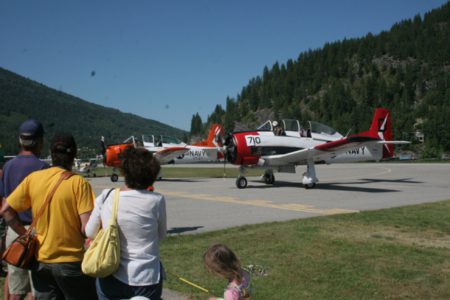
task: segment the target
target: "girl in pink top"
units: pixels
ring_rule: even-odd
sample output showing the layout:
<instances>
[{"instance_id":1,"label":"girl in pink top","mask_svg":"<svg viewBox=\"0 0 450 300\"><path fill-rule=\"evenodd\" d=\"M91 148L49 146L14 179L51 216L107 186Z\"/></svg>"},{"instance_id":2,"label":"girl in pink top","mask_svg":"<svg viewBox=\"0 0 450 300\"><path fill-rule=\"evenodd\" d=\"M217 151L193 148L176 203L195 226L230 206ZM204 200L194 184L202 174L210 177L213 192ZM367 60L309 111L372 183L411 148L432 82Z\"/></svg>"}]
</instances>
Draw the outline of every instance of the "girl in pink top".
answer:
<instances>
[{"instance_id":1,"label":"girl in pink top","mask_svg":"<svg viewBox=\"0 0 450 300\"><path fill-rule=\"evenodd\" d=\"M216 244L209 248L204 255L204 262L207 269L211 272L227 280L228 284L223 295L225 300L252 300L249 292L250 278L249 274L242 269L239 261L233 251L223 244ZM209 300L217 300L222 299L213 297Z\"/></svg>"}]
</instances>

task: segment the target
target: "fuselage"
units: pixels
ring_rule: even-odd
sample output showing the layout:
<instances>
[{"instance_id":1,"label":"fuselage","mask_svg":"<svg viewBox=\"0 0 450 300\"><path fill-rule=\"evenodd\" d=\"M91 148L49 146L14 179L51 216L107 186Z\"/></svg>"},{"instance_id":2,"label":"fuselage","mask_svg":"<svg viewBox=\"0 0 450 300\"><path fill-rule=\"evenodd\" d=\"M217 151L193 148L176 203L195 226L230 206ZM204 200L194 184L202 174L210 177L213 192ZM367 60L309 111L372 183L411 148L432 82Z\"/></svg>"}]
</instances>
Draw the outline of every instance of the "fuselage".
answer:
<instances>
[{"instance_id":1,"label":"fuselage","mask_svg":"<svg viewBox=\"0 0 450 300\"><path fill-rule=\"evenodd\" d=\"M232 144L229 148L229 152L227 158L229 162L239 165L258 165L259 161L266 156L281 155L305 149L311 149L319 145L341 139L343 136L337 132L333 134L317 133L311 133L305 137L298 132L294 131L285 131L286 135L280 136L275 135L272 131L250 131L246 132L237 132L232 135ZM360 147L356 147L343 153L338 153L335 155L319 155L312 157L314 162L333 163L372 160L379 160L382 156L382 146L375 144L369 147L364 146ZM306 163L306 161L297 161L295 165L301 165Z\"/></svg>"}]
</instances>

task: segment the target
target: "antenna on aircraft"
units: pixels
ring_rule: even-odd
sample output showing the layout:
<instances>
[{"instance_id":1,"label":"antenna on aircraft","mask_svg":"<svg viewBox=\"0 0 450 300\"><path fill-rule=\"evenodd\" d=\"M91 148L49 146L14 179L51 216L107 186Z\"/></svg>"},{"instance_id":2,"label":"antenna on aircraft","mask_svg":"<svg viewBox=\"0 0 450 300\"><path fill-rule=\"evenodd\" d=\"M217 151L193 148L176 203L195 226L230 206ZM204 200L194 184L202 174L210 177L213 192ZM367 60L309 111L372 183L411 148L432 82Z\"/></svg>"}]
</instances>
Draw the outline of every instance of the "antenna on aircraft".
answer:
<instances>
[{"instance_id":1,"label":"antenna on aircraft","mask_svg":"<svg viewBox=\"0 0 450 300\"><path fill-rule=\"evenodd\" d=\"M345 136L346 137L348 137L350 133L351 133L353 129L351 127L347 132Z\"/></svg>"}]
</instances>

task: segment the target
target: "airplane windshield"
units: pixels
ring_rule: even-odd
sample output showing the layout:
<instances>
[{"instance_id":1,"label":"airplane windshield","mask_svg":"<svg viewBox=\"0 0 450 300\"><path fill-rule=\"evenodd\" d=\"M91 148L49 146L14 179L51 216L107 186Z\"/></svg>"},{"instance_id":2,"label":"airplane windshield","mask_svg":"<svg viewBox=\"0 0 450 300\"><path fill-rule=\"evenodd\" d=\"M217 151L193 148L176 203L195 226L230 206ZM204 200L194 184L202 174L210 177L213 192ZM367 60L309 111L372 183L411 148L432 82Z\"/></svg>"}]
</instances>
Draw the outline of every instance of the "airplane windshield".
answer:
<instances>
[{"instance_id":1,"label":"airplane windshield","mask_svg":"<svg viewBox=\"0 0 450 300\"><path fill-rule=\"evenodd\" d=\"M309 121L311 127L311 131L314 133L323 134L334 135L336 132L336 130L326 125L322 124L318 122L313 121Z\"/></svg>"},{"instance_id":2,"label":"airplane windshield","mask_svg":"<svg viewBox=\"0 0 450 300\"><path fill-rule=\"evenodd\" d=\"M153 136L146 135L142 135L143 141L144 142L149 143L153 143Z\"/></svg>"},{"instance_id":3,"label":"airplane windshield","mask_svg":"<svg viewBox=\"0 0 450 300\"><path fill-rule=\"evenodd\" d=\"M272 131L272 125L270 120L267 121L258 127L257 128L258 131Z\"/></svg>"},{"instance_id":4,"label":"airplane windshield","mask_svg":"<svg viewBox=\"0 0 450 300\"><path fill-rule=\"evenodd\" d=\"M181 144L182 142L182 141L176 138L177 137L169 136L161 136L161 139L163 143L174 144Z\"/></svg>"}]
</instances>

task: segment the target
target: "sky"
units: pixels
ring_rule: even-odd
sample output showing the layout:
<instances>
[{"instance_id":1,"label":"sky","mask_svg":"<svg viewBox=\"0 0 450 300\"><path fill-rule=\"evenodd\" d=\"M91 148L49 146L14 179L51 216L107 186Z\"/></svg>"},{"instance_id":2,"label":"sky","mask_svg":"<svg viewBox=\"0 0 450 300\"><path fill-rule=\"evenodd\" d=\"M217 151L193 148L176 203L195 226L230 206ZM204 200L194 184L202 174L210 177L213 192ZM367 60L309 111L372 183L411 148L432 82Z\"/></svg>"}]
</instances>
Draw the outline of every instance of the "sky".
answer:
<instances>
[{"instance_id":1,"label":"sky","mask_svg":"<svg viewBox=\"0 0 450 300\"><path fill-rule=\"evenodd\" d=\"M284 63L289 59L296 60L303 51L321 48L325 43L364 36L368 33L376 34L388 29L397 22L425 13L446 3L446 0L255 0L168 0L164 1L142 0L127 1L109 0L72 1L50 0L31 1L19 0L0 1L0 67L93 103L114 108L189 131L192 117L197 111L204 122L218 103L225 109L226 97L235 98L251 79L262 74L264 66L271 67L275 62Z\"/></svg>"}]
</instances>

